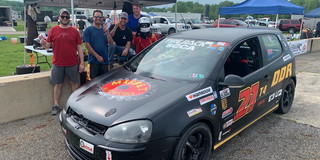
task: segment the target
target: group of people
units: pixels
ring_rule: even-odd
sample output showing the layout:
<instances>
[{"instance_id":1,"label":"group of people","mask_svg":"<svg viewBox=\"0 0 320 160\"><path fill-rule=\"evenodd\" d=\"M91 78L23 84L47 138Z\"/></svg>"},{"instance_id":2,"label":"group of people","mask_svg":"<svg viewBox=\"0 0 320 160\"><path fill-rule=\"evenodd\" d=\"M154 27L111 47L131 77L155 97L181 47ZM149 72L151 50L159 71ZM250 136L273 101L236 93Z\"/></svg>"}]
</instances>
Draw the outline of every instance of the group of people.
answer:
<instances>
[{"instance_id":1,"label":"group of people","mask_svg":"<svg viewBox=\"0 0 320 160\"><path fill-rule=\"evenodd\" d=\"M53 51L52 66L50 80L53 85L53 104L51 112L52 115L57 115L60 109L59 104L59 99L61 90L65 75L69 77L72 91L76 90L79 86L79 73L83 72L85 68L84 61L84 53L81 45L84 41L85 47L89 51L88 58L88 62L90 66L90 78L91 80L107 72L113 65L115 58L120 65L129 60L145 48L157 40L156 36L150 32L150 19L141 15L139 4L132 4L133 14L129 15L125 12L121 12L118 22L111 25L111 20L107 18L104 23L103 16L103 12L100 10L93 11L93 25L86 28L81 36L75 27L70 26L70 12L64 8L59 11L59 18L60 24L51 28L49 31L47 39L43 39L39 42L46 48L52 47ZM134 44L136 50L132 49Z\"/></svg>"}]
</instances>

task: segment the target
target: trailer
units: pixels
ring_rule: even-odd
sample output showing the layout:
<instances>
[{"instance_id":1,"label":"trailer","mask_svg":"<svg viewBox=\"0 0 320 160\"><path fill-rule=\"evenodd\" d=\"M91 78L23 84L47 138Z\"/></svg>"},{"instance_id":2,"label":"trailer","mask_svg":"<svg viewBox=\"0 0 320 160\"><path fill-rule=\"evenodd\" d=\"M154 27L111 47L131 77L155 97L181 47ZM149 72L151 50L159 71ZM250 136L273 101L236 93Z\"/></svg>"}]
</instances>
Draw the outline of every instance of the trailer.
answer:
<instances>
[{"instance_id":1,"label":"trailer","mask_svg":"<svg viewBox=\"0 0 320 160\"><path fill-rule=\"evenodd\" d=\"M0 26L8 26L12 27L13 25L12 13L11 6L0 6Z\"/></svg>"}]
</instances>

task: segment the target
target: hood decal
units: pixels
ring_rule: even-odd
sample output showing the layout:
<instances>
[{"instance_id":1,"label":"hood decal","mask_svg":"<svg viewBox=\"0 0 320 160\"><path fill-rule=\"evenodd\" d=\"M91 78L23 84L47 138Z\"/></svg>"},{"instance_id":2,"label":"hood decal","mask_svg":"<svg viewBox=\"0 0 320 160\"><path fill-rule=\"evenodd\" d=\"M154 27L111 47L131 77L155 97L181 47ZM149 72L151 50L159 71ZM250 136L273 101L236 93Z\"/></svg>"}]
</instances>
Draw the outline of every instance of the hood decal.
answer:
<instances>
[{"instance_id":1,"label":"hood decal","mask_svg":"<svg viewBox=\"0 0 320 160\"><path fill-rule=\"evenodd\" d=\"M101 86L98 90L98 94L109 98L110 99L115 99L119 101L125 101L138 100L143 99L155 93L156 89L156 86L144 81L145 80L129 79L117 79L119 80L114 80L106 82L106 83L101 85Z\"/></svg>"}]
</instances>

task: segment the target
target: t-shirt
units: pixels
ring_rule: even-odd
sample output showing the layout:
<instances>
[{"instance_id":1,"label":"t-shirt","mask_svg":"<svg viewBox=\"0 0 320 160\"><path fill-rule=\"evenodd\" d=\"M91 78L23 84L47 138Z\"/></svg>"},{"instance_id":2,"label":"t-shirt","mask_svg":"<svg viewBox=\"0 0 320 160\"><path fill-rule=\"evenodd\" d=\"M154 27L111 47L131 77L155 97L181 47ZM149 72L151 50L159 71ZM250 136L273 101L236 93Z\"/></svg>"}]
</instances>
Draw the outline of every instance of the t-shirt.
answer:
<instances>
[{"instance_id":1,"label":"t-shirt","mask_svg":"<svg viewBox=\"0 0 320 160\"><path fill-rule=\"evenodd\" d=\"M133 14L132 14L128 16L128 23L125 25L132 30L134 32L138 31L137 30L137 28L139 21L140 18L144 16L140 15L141 16L137 19L135 18Z\"/></svg>"},{"instance_id":2,"label":"t-shirt","mask_svg":"<svg viewBox=\"0 0 320 160\"><path fill-rule=\"evenodd\" d=\"M108 64L108 40L106 35L102 27L101 28L97 28L93 26L87 27L84 33L83 41L89 43L90 45L96 53L98 53L104 60L103 62L99 62L96 58L96 57L91 54L88 55L88 61L89 63L100 64Z\"/></svg>"},{"instance_id":3,"label":"t-shirt","mask_svg":"<svg viewBox=\"0 0 320 160\"><path fill-rule=\"evenodd\" d=\"M81 45L82 41L79 33L76 28L72 27L66 28L62 28L57 25L51 28L48 34L47 40L45 41L52 43L53 53L52 63L57 66L71 66L76 65L79 63L77 53L77 45Z\"/></svg>"},{"instance_id":4,"label":"t-shirt","mask_svg":"<svg viewBox=\"0 0 320 160\"><path fill-rule=\"evenodd\" d=\"M115 42L117 45L118 46L125 46L129 40L131 43L133 38L132 34L132 31L127 27L125 27L125 30L121 30L119 26L116 30L115 35L112 37ZM111 25L109 29L111 32L114 27L114 25Z\"/></svg>"},{"instance_id":5,"label":"t-shirt","mask_svg":"<svg viewBox=\"0 0 320 160\"><path fill-rule=\"evenodd\" d=\"M87 24L82 20L80 20L77 22L79 26L79 30L83 30L85 25Z\"/></svg>"},{"instance_id":6,"label":"t-shirt","mask_svg":"<svg viewBox=\"0 0 320 160\"><path fill-rule=\"evenodd\" d=\"M133 41L133 43L136 47L136 52L137 54L141 52L142 50L150 45L154 42L158 40L157 39L155 35L156 34L152 34L152 36L151 37L147 36L146 39L145 39L140 36L134 36Z\"/></svg>"}]
</instances>

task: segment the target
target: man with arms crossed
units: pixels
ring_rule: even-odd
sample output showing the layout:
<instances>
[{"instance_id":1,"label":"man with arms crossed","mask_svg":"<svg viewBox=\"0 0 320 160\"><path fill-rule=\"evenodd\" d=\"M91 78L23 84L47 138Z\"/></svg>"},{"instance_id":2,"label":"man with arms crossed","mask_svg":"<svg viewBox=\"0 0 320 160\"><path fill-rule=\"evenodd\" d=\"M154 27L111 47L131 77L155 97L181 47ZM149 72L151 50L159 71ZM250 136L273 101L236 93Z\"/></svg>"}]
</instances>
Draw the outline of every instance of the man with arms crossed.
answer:
<instances>
[{"instance_id":1,"label":"man with arms crossed","mask_svg":"<svg viewBox=\"0 0 320 160\"><path fill-rule=\"evenodd\" d=\"M59 12L59 16L60 24L51 28L48 34L48 39L47 37L46 42L43 38L40 42L46 49L52 46L53 51L52 66L50 80L54 87L53 91L53 95L54 105L52 106L51 115L57 115L60 109L59 104L59 100L61 89L64 81L64 77L66 74L69 78L72 91L76 90L79 86L79 72L83 72L84 68L84 58L83 51L81 45L82 41L79 33L76 28L69 26L70 20L70 15L69 11L65 9L61 9Z\"/></svg>"}]
</instances>

